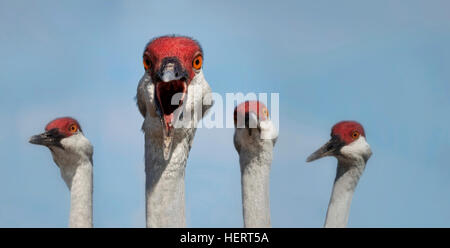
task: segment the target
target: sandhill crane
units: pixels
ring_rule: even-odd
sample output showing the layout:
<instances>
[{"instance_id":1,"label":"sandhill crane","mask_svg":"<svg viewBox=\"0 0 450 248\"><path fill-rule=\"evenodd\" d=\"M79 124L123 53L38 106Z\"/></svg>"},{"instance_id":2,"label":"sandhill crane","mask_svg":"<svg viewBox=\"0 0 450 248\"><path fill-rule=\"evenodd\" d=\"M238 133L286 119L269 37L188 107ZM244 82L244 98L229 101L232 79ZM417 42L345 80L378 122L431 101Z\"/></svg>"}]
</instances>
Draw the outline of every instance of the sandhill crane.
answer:
<instances>
[{"instance_id":1,"label":"sandhill crane","mask_svg":"<svg viewBox=\"0 0 450 248\"><path fill-rule=\"evenodd\" d=\"M79 124L75 119L68 117L62 117L54 120L47 124L44 133L30 137L29 143L47 146L50 150L54 161L60 169L61 175L70 191L70 203L69 227L92 227L92 204L93 182L93 166L92 162L93 148L89 140L85 137Z\"/></svg>"},{"instance_id":2,"label":"sandhill crane","mask_svg":"<svg viewBox=\"0 0 450 248\"><path fill-rule=\"evenodd\" d=\"M152 40L147 44L143 56L145 72L139 83L136 96L138 108L144 119L142 129L145 134L145 161L146 183L146 227L182 227L186 226L185 215L185 188L184 184L185 168L188 156L194 137L197 123L211 106L203 104L211 101L211 89L204 77L202 69L203 59L203 52L198 42L188 37L178 36L162 36ZM183 123L182 127L176 128L179 123Z\"/></svg>"},{"instance_id":3,"label":"sandhill crane","mask_svg":"<svg viewBox=\"0 0 450 248\"><path fill-rule=\"evenodd\" d=\"M234 144L239 156L241 175L241 185L244 223L244 227L271 227L270 216L269 179L273 149L278 136L278 132L269 118L269 113L266 107L263 103L256 101L247 101L237 106L234 111L234 119L235 127Z\"/></svg>"},{"instance_id":4,"label":"sandhill crane","mask_svg":"<svg viewBox=\"0 0 450 248\"><path fill-rule=\"evenodd\" d=\"M331 139L324 145L307 158L307 163L326 156L332 156L336 157L338 161L337 170L331 197L329 204L325 223L325 227L346 227L348 220L351 202L357 184L365 168L366 164L372 153L370 146L366 141L364 129L358 122L352 121L343 121L334 125L331 132Z\"/></svg>"}]
</instances>

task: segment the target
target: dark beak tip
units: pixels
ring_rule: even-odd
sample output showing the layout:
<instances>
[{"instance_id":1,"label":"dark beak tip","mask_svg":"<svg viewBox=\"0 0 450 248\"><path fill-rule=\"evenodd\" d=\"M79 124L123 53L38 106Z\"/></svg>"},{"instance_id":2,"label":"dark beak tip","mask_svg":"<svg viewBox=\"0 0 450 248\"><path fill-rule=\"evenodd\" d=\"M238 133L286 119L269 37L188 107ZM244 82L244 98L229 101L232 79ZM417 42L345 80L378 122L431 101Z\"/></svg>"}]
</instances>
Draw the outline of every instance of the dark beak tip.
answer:
<instances>
[{"instance_id":1,"label":"dark beak tip","mask_svg":"<svg viewBox=\"0 0 450 248\"><path fill-rule=\"evenodd\" d=\"M28 142L31 144L40 145L42 144L35 139L31 138L30 138Z\"/></svg>"},{"instance_id":2,"label":"dark beak tip","mask_svg":"<svg viewBox=\"0 0 450 248\"><path fill-rule=\"evenodd\" d=\"M28 141L30 144L41 145L46 145L43 142L42 137L41 139L41 135L33 135L35 136L31 136Z\"/></svg>"},{"instance_id":3,"label":"dark beak tip","mask_svg":"<svg viewBox=\"0 0 450 248\"><path fill-rule=\"evenodd\" d=\"M36 141L35 136L31 136L28 141L28 142L32 144L36 144Z\"/></svg>"},{"instance_id":4,"label":"dark beak tip","mask_svg":"<svg viewBox=\"0 0 450 248\"><path fill-rule=\"evenodd\" d=\"M311 156L310 156L306 159L306 163L307 161L308 163L313 161L317 159Z\"/></svg>"}]
</instances>

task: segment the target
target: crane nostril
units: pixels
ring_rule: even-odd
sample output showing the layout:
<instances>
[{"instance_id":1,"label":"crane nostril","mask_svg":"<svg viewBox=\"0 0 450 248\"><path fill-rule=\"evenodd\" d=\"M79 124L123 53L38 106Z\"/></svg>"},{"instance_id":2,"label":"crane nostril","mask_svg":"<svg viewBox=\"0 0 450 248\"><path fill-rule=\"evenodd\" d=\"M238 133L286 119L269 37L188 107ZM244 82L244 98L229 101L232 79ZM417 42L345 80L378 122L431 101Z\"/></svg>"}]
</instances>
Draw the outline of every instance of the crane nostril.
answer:
<instances>
[{"instance_id":1,"label":"crane nostril","mask_svg":"<svg viewBox=\"0 0 450 248\"><path fill-rule=\"evenodd\" d=\"M328 151L332 150L334 146L331 144L328 146L327 146L326 150L327 148L327 152Z\"/></svg>"}]
</instances>

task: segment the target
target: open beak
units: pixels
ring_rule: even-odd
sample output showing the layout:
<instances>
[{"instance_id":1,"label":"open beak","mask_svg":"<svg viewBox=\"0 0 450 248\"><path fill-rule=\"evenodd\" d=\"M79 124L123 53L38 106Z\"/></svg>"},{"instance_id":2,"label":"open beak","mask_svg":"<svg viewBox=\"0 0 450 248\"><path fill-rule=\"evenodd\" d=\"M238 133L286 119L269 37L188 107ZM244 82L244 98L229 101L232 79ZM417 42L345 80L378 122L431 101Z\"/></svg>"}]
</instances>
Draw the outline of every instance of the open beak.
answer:
<instances>
[{"instance_id":1,"label":"open beak","mask_svg":"<svg viewBox=\"0 0 450 248\"><path fill-rule=\"evenodd\" d=\"M41 145L49 147L50 146L54 146L58 147L63 148L60 142L61 140L64 136L59 133L58 129L55 128L40 134L32 136L29 140L29 143L34 144Z\"/></svg>"},{"instance_id":2,"label":"open beak","mask_svg":"<svg viewBox=\"0 0 450 248\"><path fill-rule=\"evenodd\" d=\"M338 137L334 136L330 139L330 140L316 151L309 156L306 161L309 162L328 156L334 156L339 154L340 149L344 144Z\"/></svg>"},{"instance_id":3,"label":"open beak","mask_svg":"<svg viewBox=\"0 0 450 248\"><path fill-rule=\"evenodd\" d=\"M187 96L188 82L187 72L183 70L180 63L175 59L171 59L164 62L158 74L158 80L156 80L155 91L157 101L157 109L163 126L164 146L164 156L167 160L170 156L173 136L173 129L178 118L176 118L174 114L175 110L182 106L185 101Z\"/></svg>"}]
</instances>

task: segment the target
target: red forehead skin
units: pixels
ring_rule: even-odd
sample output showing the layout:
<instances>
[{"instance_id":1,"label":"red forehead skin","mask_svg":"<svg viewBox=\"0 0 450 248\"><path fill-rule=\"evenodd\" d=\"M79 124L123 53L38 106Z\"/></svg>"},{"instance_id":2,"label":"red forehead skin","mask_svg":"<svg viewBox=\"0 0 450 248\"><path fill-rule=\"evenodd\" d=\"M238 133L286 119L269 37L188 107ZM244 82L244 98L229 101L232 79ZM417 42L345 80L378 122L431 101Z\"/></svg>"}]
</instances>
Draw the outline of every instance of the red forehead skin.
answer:
<instances>
[{"instance_id":1,"label":"red forehead skin","mask_svg":"<svg viewBox=\"0 0 450 248\"><path fill-rule=\"evenodd\" d=\"M331 135L334 136L339 136L340 139L346 143L344 144L349 144L353 142L354 141L352 137L353 132L355 131L359 132L359 134L365 137L365 134L363 126L359 123L355 121L341 121L333 126L332 128Z\"/></svg>"},{"instance_id":2,"label":"red forehead skin","mask_svg":"<svg viewBox=\"0 0 450 248\"><path fill-rule=\"evenodd\" d=\"M235 108L234 113L234 119L237 120L237 113L238 113L243 116L247 113L252 112L258 115L259 120L263 121L267 119L266 113L265 115L263 110L268 111L266 107L262 102L256 101L247 101L240 104Z\"/></svg>"},{"instance_id":3,"label":"red forehead skin","mask_svg":"<svg viewBox=\"0 0 450 248\"><path fill-rule=\"evenodd\" d=\"M182 66L188 73L191 80L194 76L194 71L192 67L192 63L194 59L197 55L202 55L202 51L198 43L192 39L188 37L176 36L164 36L155 39L150 42L147 46L144 53L144 59L149 58L152 64L150 69L154 72L159 70L163 59L167 57L174 57L178 58Z\"/></svg>"},{"instance_id":4,"label":"red forehead skin","mask_svg":"<svg viewBox=\"0 0 450 248\"><path fill-rule=\"evenodd\" d=\"M75 124L80 131L81 131L81 128L77 120L74 119L70 117L61 117L63 118L58 118L54 120L47 124L46 128L45 126L45 131L48 131L52 129L57 128L59 132L67 137L72 135L72 134L69 129L72 124Z\"/></svg>"}]
</instances>

